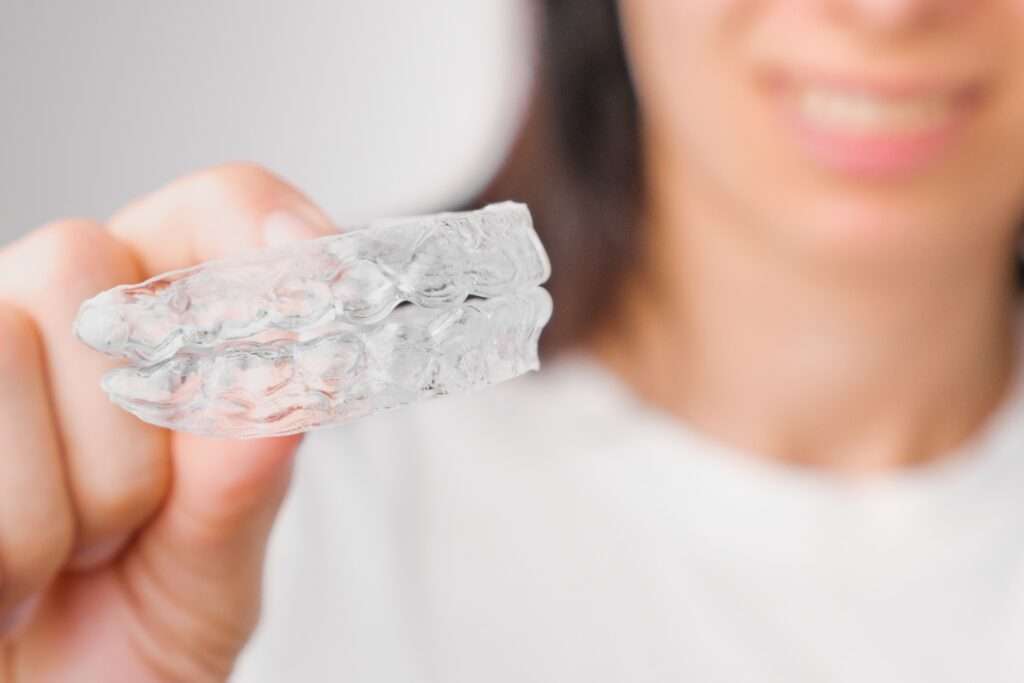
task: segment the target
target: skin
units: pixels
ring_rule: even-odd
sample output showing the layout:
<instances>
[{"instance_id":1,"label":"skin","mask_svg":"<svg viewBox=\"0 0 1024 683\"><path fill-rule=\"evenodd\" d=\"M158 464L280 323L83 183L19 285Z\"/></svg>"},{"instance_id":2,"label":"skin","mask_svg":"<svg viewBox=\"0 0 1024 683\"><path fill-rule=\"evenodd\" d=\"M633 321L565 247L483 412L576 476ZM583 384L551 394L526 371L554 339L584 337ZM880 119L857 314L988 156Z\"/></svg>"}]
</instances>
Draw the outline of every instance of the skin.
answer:
<instances>
[{"instance_id":1,"label":"skin","mask_svg":"<svg viewBox=\"0 0 1024 683\"><path fill-rule=\"evenodd\" d=\"M1024 202L1024 57L1024 19L1019 1L806 0L799 2L622 0L627 46L641 102L649 174L647 264L628 285L620 317L592 342L595 352L649 400L721 439L771 457L838 471L877 471L930 460L974 431L1004 395L1012 362L1012 255ZM224 681L256 623L266 538L288 482L297 437L237 442L203 439L147 426L110 405L96 385L111 363L72 338L70 327L79 303L97 291L264 243L268 223L296 239L328 233L332 225L299 192L265 170L234 164L193 174L129 205L104 224L81 220L57 221L0 250L0 555L0 682ZM779 130L758 82L762 71L825 63L836 69L884 72L950 69L985 82L986 99L955 146L927 169L895 180L853 180L808 161Z\"/></svg>"},{"instance_id":2,"label":"skin","mask_svg":"<svg viewBox=\"0 0 1024 683\"><path fill-rule=\"evenodd\" d=\"M264 170L244 164L225 166L193 174L129 205L104 225L84 220L61 220L45 226L0 250L0 506L0 682L224 681L257 620L265 541L288 482L297 437L243 441L206 439L152 427L113 407L98 388L98 380L113 364L72 337L71 326L81 300L110 287L264 244L266 226L273 226L275 239L313 237L333 231L329 221L296 190Z\"/></svg>"},{"instance_id":3,"label":"skin","mask_svg":"<svg viewBox=\"0 0 1024 683\"><path fill-rule=\"evenodd\" d=\"M938 460L975 433L1006 396L1015 361L1012 353L1014 308L1013 257L1024 215L1024 52L1024 4L1017 0L705 1L620 0L627 51L640 105L648 179L645 266L630 282L621 312L593 343L594 350L647 400L743 452L833 473L865 475ZM834 168L809 155L779 114L791 112L773 87L781 74L798 84L836 77L972 86L981 93L957 136L936 158L914 170L880 176Z\"/></svg>"}]
</instances>

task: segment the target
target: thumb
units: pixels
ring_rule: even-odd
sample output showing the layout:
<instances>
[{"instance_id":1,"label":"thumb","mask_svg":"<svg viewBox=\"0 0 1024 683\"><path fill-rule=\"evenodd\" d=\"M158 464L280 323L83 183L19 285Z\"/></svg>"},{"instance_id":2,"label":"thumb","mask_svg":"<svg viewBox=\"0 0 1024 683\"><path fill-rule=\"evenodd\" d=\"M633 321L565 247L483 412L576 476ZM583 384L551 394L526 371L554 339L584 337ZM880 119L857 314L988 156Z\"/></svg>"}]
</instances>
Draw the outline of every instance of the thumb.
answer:
<instances>
[{"instance_id":1,"label":"thumb","mask_svg":"<svg viewBox=\"0 0 1024 683\"><path fill-rule=\"evenodd\" d=\"M294 436L238 441L211 439L183 433L172 434L173 479L171 492L162 511L123 558L122 575L142 622L151 626L143 631L147 650L158 653L165 667L186 672L228 672L259 620L264 557L268 535L288 485L295 450L302 437ZM189 680L200 680L189 673Z\"/></svg>"},{"instance_id":2,"label":"thumb","mask_svg":"<svg viewBox=\"0 0 1024 683\"><path fill-rule=\"evenodd\" d=\"M204 617L215 617L218 623L231 624L246 630L254 626L257 615L263 562L268 535L289 483L295 450L302 439L301 435L239 441L201 437L185 433L175 433L172 437L173 482L171 492L161 513L140 539L136 551L144 556L150 571L161 574L159 584L174 592L173 598L185 613Z\"/></svg>"}]
</instances>

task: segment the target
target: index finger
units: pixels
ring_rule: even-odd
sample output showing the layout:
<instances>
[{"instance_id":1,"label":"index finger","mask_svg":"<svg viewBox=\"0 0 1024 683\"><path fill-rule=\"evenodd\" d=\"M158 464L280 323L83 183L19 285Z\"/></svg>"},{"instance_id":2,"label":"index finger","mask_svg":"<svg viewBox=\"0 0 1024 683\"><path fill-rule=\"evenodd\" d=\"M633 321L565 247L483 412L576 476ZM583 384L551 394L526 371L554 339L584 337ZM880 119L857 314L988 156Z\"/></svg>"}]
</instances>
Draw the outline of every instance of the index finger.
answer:
<instances>
[{"instance_id":1,"label":"index finger","mask_svg":"<svg viewBox=\"0 0 1024 683\"><path fill-rule=\"evenodd\" d=\"M145 278L265 245L268 231L288 230L289 224L306 226L315 232L326 235L337 231L329 218L298 190L270 172L252 164L239 163L215 167L182 178L130 204L111 217L107 227L120 240L127 244L137 256Z\"/></svg>"}]
</instances>

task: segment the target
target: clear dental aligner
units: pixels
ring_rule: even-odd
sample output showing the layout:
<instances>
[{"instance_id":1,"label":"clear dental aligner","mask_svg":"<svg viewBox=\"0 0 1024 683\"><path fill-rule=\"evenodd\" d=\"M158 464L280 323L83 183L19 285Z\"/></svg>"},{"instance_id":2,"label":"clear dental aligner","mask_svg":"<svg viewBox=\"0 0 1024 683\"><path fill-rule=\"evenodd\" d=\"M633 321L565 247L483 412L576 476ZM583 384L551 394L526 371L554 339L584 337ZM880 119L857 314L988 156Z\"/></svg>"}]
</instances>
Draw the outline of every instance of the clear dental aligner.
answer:
<instances>
[{"instance_id":1,"label":"clear dental aligner","mask_svg":"<svg viewBox=\"0 0 1024 683\"><path fill-rule=\"evenodd\" d=\"M116 287L82 303L74 328L79 338L97 350L132 364L108 372L101 384L113 402L152 424L211 436L246 438L289 434L404 405L420 399L464 391L509 379L538 368L537 341L551 314L551 299L540 285L550 276L550 265L525 205L506 201L479 210L383 220L341 234L242 255L160 275L142 283Z\"/></svg>"},{"instance_id":2,"label":"clear dental aligner","mask_svg":"<svg viewBox=\"0 0 1024 683\"><path fill-rule=\"evenodd\" d=\"M548 259L533 228L530 213L525 205L507 201L475 211L444 213L407 219L385 219L339 234L162 274L139 284L118 286L83 303L76 322L76 335L102 353L148 364L171 358L183 347L213 348L228 340L270 338L338 323L371 324L382 320L397 304L406 301L425 307L441 308L460 303L470 295L490 297L543 283L551 273Z\"/></svg>"}]
</instances>

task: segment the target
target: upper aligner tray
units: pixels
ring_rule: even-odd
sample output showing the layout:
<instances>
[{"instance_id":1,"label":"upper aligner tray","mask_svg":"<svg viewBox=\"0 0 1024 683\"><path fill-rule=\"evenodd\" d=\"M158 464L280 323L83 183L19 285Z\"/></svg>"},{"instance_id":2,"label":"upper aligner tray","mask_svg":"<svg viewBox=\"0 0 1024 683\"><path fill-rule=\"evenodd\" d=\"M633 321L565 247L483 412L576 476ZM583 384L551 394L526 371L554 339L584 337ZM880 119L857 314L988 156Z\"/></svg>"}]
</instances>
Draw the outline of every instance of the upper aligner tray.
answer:
<instances>
[{"instance_id":1,"label":"upper aligner tray","mask_svg":"<svg viewBox=\"0 0 1024 683\"><path fill-rule=\"evenodd\" d=\"M461 303L471 296L488 297L524 291L545 282L550 274L550 264L533 226L527 206L507 201L474 212L447 212L431 216L381 220L343 233L165 273L139 284L114 287L83 303L74 329L78 337L100 352L148 365L169 359L183 349L212 349L235 340L271 341L277 336L306 341L339 324L369 326L381 321L404 300L428 308L443 308Z\"/></svg>"}]
</instances>

